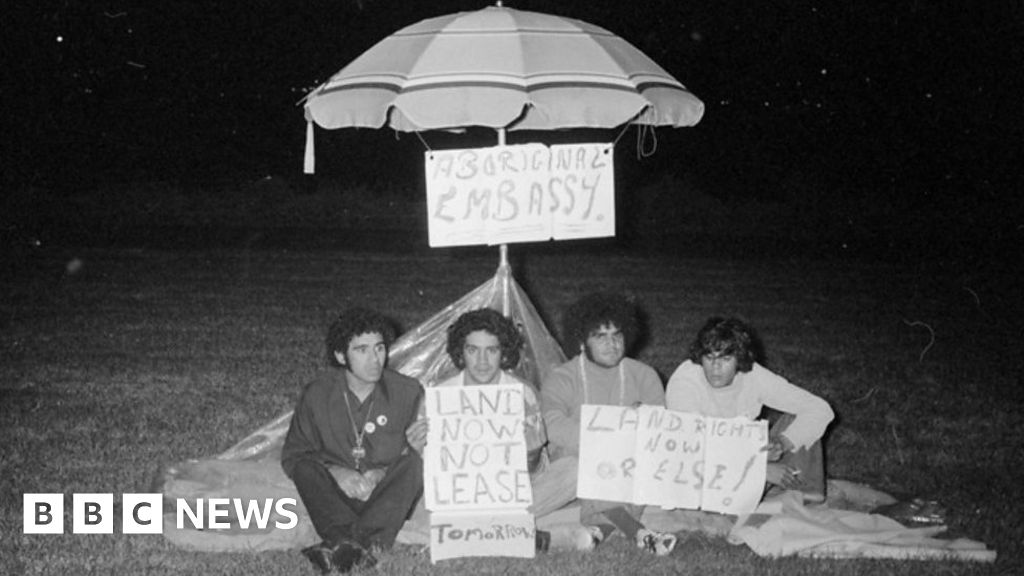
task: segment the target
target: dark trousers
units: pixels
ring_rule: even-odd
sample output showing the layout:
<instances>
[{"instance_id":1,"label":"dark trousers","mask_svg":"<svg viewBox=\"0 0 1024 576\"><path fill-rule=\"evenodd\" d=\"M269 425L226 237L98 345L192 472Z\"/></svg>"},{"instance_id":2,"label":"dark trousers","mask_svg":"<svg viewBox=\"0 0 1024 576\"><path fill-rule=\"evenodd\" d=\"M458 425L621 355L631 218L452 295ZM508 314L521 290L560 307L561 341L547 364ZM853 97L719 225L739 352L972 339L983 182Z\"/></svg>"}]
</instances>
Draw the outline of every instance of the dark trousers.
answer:
<instances>
[{"instance_id":1,"label":"dark trousers","mask_svg":"<svg viewBox=\"0 0 1024 576\"><path fill-rule=\"evenodd\" d=\"M820 439L809 446L785 454L779 462L799 470L803 493L806 501L815 502L821 502L825 500L827 483L825 473L825 464L822 444ZM796 418L792 415L783 413L771 424L770 435L775 436L781 434L792 422Z\"/></svg>"},{"instance_id":2,"label":"dark trousers","mask_svg":"<svg viewBox=\"0 0 1024 576\"><path fill-rule=\"evenodd\" d=\"M357 500L345 494L323 463L312 459L302 459L296 463L292 477L300 497L317 532L324 541L332 543L344 538L354 539L365 547L391 548L397 535L423 490L423 462L416 452L410 451L389 466L385 475L366 501Z\"/></svg>"}]
</instances>

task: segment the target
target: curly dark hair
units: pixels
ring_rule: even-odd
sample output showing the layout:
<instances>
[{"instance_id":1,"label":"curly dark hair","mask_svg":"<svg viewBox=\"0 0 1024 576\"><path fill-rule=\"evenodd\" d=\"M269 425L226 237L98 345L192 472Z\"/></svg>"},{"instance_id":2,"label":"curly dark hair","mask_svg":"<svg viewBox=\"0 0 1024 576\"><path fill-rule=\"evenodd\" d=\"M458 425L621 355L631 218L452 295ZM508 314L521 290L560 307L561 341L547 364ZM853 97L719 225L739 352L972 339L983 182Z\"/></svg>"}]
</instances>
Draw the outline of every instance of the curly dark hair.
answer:
<instances>
[{"instance_id":1,"label":"curly dark hair","mask_svg":"<svg viewBox=\"0 0 1024 576\"><path fill-rule=\"evenodd\" d=\"M447 330L447 352L454 365L461 370L465 368L463 349L467 338L472 332L483 331L493 335L498 339L501 350L501 358L500 369L505 370L511 370L517 367L519 363L521 351L524 345L524 339L514 323L497 311L490 308L483 308L462 314Z\"/></svg>"},{"instance_id":2,"label":"curly dark hair","mask_svg":"<svg viewBox=\"0 0 1024 576\"><path fill-rule=\"evenodd\" d=\"M641 328L639 309L631 299L620 294L608 293L592 293L582 297L570 306L563 315L563 327L569 354L573 355L584 345L591 334L607 325L615 325L623 334L626 354L630 351L640 336Z\"/></svg>"},{"instance_id":3,"label":"curly dark hair","mask_svg":"<svg viewBox=\"0 0 1024 576\"><path fill-rule=\"evenodd\" d=\"M712 317L707 320L689 349L690 359L695 363L699 364L704 356L711 354L719 354L736 356L738 372L749 372L757 358L759 345L753 330L748 324L737 318Z\"/></svg>"},{"instance_id":4,"label":"curly dark hair","mask_svg":"<svg viewBox=\"0 0 1024 576\"><path fill-rule=\"evenodd\" d=\"M374 333L381 335L386 346L390 346L395 337L395 329L392 321L376 311L364 308L352 308L339 315L330 326L325 340L328 363L333 366L341 366L335 355L337 352L346 353L351 340L363 334Z\"/></svg>"}]
</instances>

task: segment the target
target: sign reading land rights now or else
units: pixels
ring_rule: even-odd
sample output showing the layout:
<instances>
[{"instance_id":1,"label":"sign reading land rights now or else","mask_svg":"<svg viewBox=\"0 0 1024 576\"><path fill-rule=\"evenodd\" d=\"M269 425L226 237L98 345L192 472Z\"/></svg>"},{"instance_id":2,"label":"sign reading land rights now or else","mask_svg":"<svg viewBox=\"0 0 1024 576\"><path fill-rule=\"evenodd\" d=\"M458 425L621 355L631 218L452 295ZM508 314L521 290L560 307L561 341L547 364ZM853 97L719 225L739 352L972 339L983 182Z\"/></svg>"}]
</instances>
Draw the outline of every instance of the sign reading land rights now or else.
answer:
<instances>
[{"instance_id":1,"label":"sign reading land rights now or else","mask_svg":"<svg viewBox=\"0 0 1024 576\"><path fill-rule=\"evenodd\" d=\"M766 477L767 454L763 449L767 442L767 423L743 418L713 418L651 406L629 407L585 405L581 407L580 452L577 493L579 497L675 508L699 509L724 513L739 514L752 512L760 501Z\"/></svg>"}]
</instances>

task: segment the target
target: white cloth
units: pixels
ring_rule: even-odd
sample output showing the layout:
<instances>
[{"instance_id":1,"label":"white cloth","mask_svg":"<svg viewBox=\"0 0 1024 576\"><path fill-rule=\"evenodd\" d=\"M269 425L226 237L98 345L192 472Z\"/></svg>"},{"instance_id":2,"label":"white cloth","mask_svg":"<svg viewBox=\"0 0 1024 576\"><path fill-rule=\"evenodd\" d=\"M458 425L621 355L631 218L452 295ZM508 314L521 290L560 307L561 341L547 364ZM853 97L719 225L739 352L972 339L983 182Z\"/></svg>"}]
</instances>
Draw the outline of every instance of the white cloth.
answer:
<instances>
[{"instance_id":1,"label":"white cloth","mask_svg":"<svg viewBox=\"0 0 1024 576\"><path fill-rule=\"evenodd\" d=\"M988 550L983 543L963 538L948 540L933 537L946 530L946 526L933 526L922 528L908 528L885 516L821 506L804 506L799 492L790 491L764 501L753 514L740 517L727 538L734 544L747 544L758 556L771 557L794 555L810 557L849 558L884 558L938 560L952 559L991 562L996 559L996 551Z\"/></svg>"}]
</instances>

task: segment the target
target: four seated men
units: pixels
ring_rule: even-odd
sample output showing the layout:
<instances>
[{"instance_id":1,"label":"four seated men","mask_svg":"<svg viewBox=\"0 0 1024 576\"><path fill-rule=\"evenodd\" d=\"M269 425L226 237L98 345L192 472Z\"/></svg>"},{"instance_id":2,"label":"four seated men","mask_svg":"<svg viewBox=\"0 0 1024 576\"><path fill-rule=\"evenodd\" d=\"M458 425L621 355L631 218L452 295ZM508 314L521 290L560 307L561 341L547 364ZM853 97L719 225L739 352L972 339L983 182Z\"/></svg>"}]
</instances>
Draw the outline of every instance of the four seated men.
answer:
<instances>
[{"instance_id":1,"label":"four seated men","mask_svg":"<svg viewBox=\"0 0 1024 576\"><path fill-rule=\"evenodd\" d=\"M423 387L417 381L385 368L393 331L389 322L377 312L355 308L344 313L331 325L325 342L331 367L307 386L298 401L282 452L282 467L293 481L322 542L302 551L321 572L346 572L355 567L375 565L373 550L389 549L422 493L423 463L421 458L429 424L422 414ZM544 377L539 400L533 385L514 376L525 341L513 321L488 308L463 313L448 329L447 352L459 372L435 386L455 386L518 383L523 385L527 457L534 498L530 511L539 518L575 500L580 436L580 411L583 404L617 406L666 405L666 392L655 369L627 356L641 332L638 310L630 300L619 294L595 293L580 298L564 314L564 334L570 348L579 352ZM775 427L768 450L772 461L785 451L791 455L770 467L769 482L785 488L805 487L795 476L802 472L817 479L809 491L811 501L822 499L823 477L818 440L832 416L826 402L789 384L753 362L749 327L737 320L710 319L691 348L692 361L685 362L669 381L668 408L717 416L747 415L754 418L763 404L795 412ZM618 530L641 549L660 556L670 554L676 544L676 535L649 530L639 521L643 507L621 502L580 500L583 541L574 547L589 550ZM795 451L802 457L808 447L818 460L806 470L792 459ZM732 404L725 412L714 407L724 393ZM538 530L538 547L545 550L551 535Z\"/></svg>"}]
</instances>

